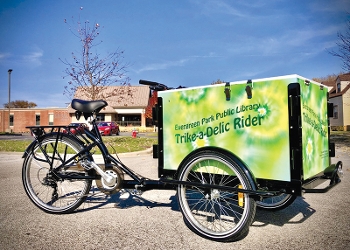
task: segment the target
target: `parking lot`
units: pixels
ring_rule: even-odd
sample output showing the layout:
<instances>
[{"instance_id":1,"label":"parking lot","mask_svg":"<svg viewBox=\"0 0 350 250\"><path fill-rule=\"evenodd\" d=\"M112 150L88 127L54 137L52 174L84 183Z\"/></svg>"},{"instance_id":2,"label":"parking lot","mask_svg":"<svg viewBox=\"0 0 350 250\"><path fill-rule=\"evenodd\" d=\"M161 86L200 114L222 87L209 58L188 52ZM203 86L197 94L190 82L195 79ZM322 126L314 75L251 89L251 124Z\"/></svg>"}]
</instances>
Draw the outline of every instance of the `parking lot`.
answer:
<instances>
[{"instance_id":1,"label":"parking lot","mask_svg":"<svg viewBox=\"0 0 350 250\"><path fill-rule=\"evenodd\" d=\"M350 245L350 198L349 194L350 186L350 155L348 149L338 148L334 161L342 160L344 164L344 177L341 183L325 194L306 194L298 199L290 206L284 210L276 212L269 212L258 210L248 236L239 242L225 243L214 242L201 238L187 228L178 209L175 191L154 190L146 192L141 196L136 196L129 193L118 193L109 198L97 192L74 213L65 215L53 215L44 213L33 205L25 194L21 181L21 167L22 161L20 153L0 153L0 249L177 249L347 249ZM152 158L152 154L130 155L121 155L121 160L136 171L150 178L157 178L157 160Z\"/></svg>"}]
</instances>

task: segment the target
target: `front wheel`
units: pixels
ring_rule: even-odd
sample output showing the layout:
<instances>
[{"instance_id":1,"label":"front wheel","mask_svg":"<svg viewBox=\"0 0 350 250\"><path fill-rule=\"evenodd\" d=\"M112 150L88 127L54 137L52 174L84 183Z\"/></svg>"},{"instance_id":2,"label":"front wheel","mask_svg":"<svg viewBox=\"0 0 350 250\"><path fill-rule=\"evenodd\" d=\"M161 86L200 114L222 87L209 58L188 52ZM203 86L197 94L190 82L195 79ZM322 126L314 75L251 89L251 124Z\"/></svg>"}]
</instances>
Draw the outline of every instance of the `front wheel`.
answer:
<instances>
[{"instance_id":1,"label":"front wheel","mask_svg":"<svg viewBox=\"0 0 350 250\"><path fill-rule=\"evenodd\" d=\"M24 160L22 171L22 181L26 192L28 196L35 205L44 211L50 213L67 213L71 212L80 206L86 199L91 187L92 181L84 178L88 173L79 163L77 158L67 164L65 162L84 147L67 135L61 134L57 137L56 133L53 134L49 134L40 139L41 144L36 143L28 153ZM59 177L59 175L72 177L67 179Z\"/></svg>"},{"instance_id":2,"label":"front wheel","mask_svg":"<svg viewBox=\"0 0 350 250\"><path fill-rule=\"evenodd\" d=\"M180 171L179 180L192 183L189 185L179 185L177 189L178 202L186 224L194 231L203 237L218 241L233 241L241 239L247 235L250 226L255 216L256 208L255 201L248 194L220 189L220 187L229 187L252 190L252 184L243 170L232 158L224 154L210 150L206 150L195 154L186 161ZM218 188L207 188L201 184L218 185Z\"/></svg>"}]
</instances>

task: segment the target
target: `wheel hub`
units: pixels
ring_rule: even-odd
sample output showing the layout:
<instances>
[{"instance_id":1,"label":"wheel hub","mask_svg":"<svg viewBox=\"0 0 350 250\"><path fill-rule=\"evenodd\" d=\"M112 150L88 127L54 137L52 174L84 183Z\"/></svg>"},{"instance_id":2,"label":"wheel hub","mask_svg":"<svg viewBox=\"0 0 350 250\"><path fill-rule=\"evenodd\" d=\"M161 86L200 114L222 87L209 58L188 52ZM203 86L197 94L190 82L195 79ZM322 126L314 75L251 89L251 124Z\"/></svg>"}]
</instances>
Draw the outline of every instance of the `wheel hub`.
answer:
<instances>
[{"instance_id":1,"label":"wheel hub","mask_svg":"<svg viewBox=\"0 0 350 250\"><path fill-rule=\"evenodd\" d=\"M114 178L112 178L111 179L113 180L107 182L104 178L101 177L100 179L96 180L96 184L99 189L104 193L108 195L114 194L115 193L121 190L123 179L124 181L124 176L121 170L118 168L114 166L113 165L113 169L109 169L105 171L106 174Z\"/></svg>"},{"instance_id":2,"label":"wheel hub","mask_svg":"<svg viewBox=\"0 0 350 250\"><path fill-rule=\"evenodd\" d=\"M212 189L211 192L210 196L212 200L216 200L220 198L220 191L217 189Z\"/></svg>"},{"instance_id":3,"label":"wheel hub","mask_svg":"<svg viewBox=\"0 0 350 250\"><path fill-rule=\"evenodd\" d=\"M46 177L45 177L41 183L44 185L49 186L53 188L55 188L57 186L56 183L56 182L52 177L48 176Z\"/></svg>"},{"instance_id":4,"label":"wheel hub","mask_svg":"<svg viewBox=\"0 0 350 250\"><path fill-rule=\"evenodd\" d=\"M102 178L101 180L104 186L113 187L115 184L116 186L117 178L119 177L117 173L112 170L108 170L104 172L113 178L110 179L110 181L108 181Z\"/></svg>"}]
</instances>

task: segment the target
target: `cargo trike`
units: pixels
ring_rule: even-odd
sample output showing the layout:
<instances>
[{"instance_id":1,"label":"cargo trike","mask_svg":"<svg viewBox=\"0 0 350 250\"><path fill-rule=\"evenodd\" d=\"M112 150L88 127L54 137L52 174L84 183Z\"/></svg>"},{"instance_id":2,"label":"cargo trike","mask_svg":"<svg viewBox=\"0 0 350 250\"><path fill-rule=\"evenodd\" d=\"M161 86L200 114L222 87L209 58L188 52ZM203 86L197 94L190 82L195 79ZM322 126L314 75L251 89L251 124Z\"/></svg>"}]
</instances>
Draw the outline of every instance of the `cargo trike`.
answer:
<instances>
[{"instance_id":1,"label":"cargo trike","mask_svg":"<svg viewBox=\"0 0 350 250\"><path fill-rule=\"evenodd\" d=\"M145 84L158 93L157 104L153 111L153 119L158 127L158 144L153 147L153 157L158 159L158 179L154 180L142 176L123 164L119 159L108 152L96 124L96 118L100 111L108 105L104 100L90 101L75 99L70 103L78 120L82 116L86 119L90 119L92 129L77 130L75 134L66 126L29 126L34 139L23 155L24 160L22 175L24 188L31 201L42 210L49 213L69 213L79 207L86 199L89 194L93 180L99 190L108 195L127 189L137 190L141 192L156 189L173 189L177 191L177 200L186 225L193 231L203 237L218 241L233 241L241 239L248 233L249 228L255 217L256 207L269 210L283 209L291 204L297 196L301 196L306 192L325 192L338 183L342 174L342 161L332 165L330 159L335 153L335 145L329 141L330 128L329 124L332 108L328 100L328 87L296 75L226 83L199 87L171 89L162 84L150 81L140 80L140 84ZM101 152L104 164L98 164L93 160L97 151ZM326 187L318 188L319 184L329 180Z\"/></svg>"}]
</instances>

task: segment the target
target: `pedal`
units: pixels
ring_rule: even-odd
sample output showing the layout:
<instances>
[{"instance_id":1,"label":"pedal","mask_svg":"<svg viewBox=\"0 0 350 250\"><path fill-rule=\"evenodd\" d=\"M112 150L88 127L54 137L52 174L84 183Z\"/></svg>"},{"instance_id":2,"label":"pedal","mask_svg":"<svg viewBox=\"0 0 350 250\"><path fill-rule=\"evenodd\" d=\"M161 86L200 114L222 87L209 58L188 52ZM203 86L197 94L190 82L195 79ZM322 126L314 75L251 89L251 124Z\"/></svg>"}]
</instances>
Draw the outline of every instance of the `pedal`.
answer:
<instances>
[{"instance_id":1,"label":"pedal","mask_svg":"<svg viewBox=\"0 0 350 250\"><path fill-rule=\"evenodd\" d=\"M94 168L94 167L93 163L92 165L90 161L84 160L82 161L81 162L81 166L86 170L90 170Z\"/></svg>"}]
</instances>

